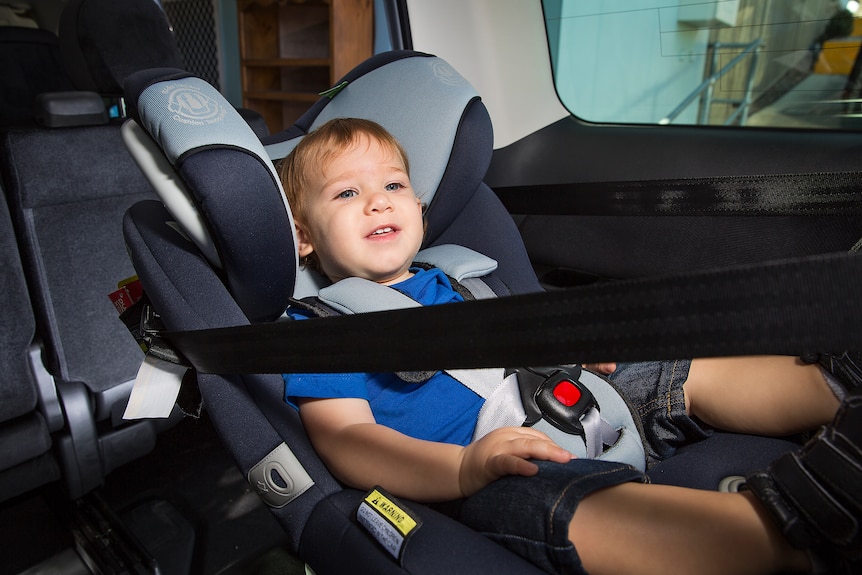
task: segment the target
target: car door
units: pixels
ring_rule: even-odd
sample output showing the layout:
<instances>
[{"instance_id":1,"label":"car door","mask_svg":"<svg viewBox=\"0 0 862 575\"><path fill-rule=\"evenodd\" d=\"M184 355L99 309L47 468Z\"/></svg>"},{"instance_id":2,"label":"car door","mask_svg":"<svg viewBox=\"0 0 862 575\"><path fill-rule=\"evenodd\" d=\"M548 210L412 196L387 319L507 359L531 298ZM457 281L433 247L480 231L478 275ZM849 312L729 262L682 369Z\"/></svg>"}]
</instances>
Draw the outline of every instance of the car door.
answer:
<instances>
[{"instance_id":1,"label":"car door","mask_svg":"<svg viewBox=\"0 0 862 575\"><path fill-rule=\"evenodd\" d=\"M444 0L436 3L406 2L412 48L442 55L474 84L487 105L495 127L495 154L485 181L496 190L518 222L533 263L547 287L563 287L606 279L630 278L850 250L862 236L856 193L860 144L855 94L848 92L859 41L852 36L857 19L845 6L797 1L769 3L742 0L691 3L648 0L611 4L599 1L545 0L462 3Z\"/></svg>"}]
</instances>

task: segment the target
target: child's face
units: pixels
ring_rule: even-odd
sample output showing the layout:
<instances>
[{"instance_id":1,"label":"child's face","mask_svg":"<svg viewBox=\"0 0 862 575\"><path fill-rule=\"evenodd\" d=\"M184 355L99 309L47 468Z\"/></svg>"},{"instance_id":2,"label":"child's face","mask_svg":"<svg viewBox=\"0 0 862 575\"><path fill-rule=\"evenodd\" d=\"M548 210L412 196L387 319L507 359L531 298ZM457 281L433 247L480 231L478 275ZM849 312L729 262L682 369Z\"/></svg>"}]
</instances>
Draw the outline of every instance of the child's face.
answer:
<instances>
[{"instance_id":1,"label":"child's face","mask_svg":"<svg viewBox=\"0 0 862 575\"><path fill-rule=\"evenodd\" d=\"M333 281L351 277L360 277L384 284L398 283L411 276L409 267L421 246L424 230L421 202L414 194L405 167L396 153L382 146L378 141L362 135L356 144L334 157L311 182L306 198L303 220L296 223L300 257L315 252L325 274Z\"/></svg>"}]
</instances>

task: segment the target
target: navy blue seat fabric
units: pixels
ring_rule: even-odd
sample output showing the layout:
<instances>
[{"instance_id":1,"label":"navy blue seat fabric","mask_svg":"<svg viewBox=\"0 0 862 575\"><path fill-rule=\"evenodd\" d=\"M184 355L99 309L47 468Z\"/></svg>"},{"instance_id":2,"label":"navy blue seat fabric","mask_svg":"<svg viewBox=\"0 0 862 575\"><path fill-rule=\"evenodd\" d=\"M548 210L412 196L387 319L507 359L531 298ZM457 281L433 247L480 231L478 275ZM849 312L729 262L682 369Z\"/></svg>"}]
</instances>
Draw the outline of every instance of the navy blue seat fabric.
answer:
<instances>
[{"instance_id":1,"label":"navy blue seat fabric","mask_svg":"<svg viewBox=\"0 0 862 575\"><path fill-rule=\"evenodd\" d=\"M291 218L270 160L278 163L305 133L333 116L359 116L380 122L402 142L409 156L414 187L429 206L425 247L456 242L497 259L500 265L494 276L519 294L541 290L513 220L483 180L492 152L492 130L487 110L467 82L438 57L409 51L396 51L373 56L338 82L346 85L332 97L323 98L289 130L264 139L265 149L246 145L253 139L222 111L229 106L202 81L180 70L154 69L130 76L124 87L134 123L127 127L145 151L163 157L169 177L160 172L153 182L182 181L182 189L161 191L164 202L148 201L136 204L125 214L124 231L131 258L151 300L169 330L194 330L235 326L277 320L292 295L304 295L303 271L298 270ZM363 494L336 481L316 455L295 411L283 402L283 383L279 375L197 374L204 405L235 461L284 527L290 546L318 573L538 573L536 568L477 534L425 505L408 503L425 522L412 539L400 561L386 554L356 522L355 510ZM208 101L207 117L221 120L174 126L170 117L168 91L193 90L198 101ZM303 485L270 502L272 484L254 475L257 465L284 449L289 452L290 486ZM702 463L701 455L709 452L707 440L688 460L689 471ZM669 482L685 482L687 474L668 469ZM188 206L197 216L187 219L179 206ZM719 475L726 473L720 464L709 470ZM187 227L181 235L171 221ZM183 199L175 205L174 192Z\"/></svg>"},{"instance_id":2,"label":"navy blue seat fabric","mask_svg":"<svg viewBox=\"0 0 862 575\"><path fill-rule=\"evenodd\" d=\"M110 96L122 96L122 82L127 76L136 71L160 66L173 67L183 67L183 61L166 16L157 3L149 0L69 0L64 8L60 21L59 39L64 63L77 89L91 91Z\"/></svg>"}]
</instances>

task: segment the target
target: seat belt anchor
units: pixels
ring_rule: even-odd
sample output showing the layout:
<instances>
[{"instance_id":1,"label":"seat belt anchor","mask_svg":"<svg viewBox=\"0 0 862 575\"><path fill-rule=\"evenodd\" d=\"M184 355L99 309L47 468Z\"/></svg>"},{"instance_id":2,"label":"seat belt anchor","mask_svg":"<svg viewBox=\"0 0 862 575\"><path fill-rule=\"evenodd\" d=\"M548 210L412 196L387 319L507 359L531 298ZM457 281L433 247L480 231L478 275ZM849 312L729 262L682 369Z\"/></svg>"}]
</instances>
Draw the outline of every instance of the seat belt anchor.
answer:
<instances>
[{"instance_id":1,"label":"seat belt anchor","mask_svg":"<svg viewBox=\"0 0 862 575\"><path fill-rule=\"evenodd\" d=\"M144 293L137 301L123 312L120 317L144 353L155 357L161 360L191 368L191 363L179 354L162 336L166 330L159 314L155 310Z\"/></svg>"}]
</instances>

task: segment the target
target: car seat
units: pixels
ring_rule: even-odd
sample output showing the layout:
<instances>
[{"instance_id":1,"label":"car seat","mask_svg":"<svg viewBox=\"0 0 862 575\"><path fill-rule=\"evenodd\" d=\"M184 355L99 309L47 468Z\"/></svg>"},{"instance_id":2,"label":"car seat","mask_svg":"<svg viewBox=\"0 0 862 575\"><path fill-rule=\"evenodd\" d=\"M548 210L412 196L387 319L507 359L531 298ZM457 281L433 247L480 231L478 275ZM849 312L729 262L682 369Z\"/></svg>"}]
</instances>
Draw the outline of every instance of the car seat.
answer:
<instances>
[{"instance_id":1,"label":"car seat","mask_svg":"<svg viewBox=\"0 0 862 575\"><path fill-rule=\"evenodd\" d=\"M237 326L278 320L291 297L311 295L321 282L298 268L291 216L271 161L282 159L304 134L332 117L361 116L381 123L402 142L410 159L413 186L428 206L425 247L452 243L465 245L499 261L495 276L517 294L541 290L512 219L482 180L493 150L490 119L478 93L440 57L409 51L379 53L353 70L289 129L266 140L263 148L210 86L180 70L150 70L131 76L125 85L132 121L125 126L127 142L164 200L136 203L125 215L124 232L132 262L167 330L180 331ZM203 402L230 453L287 532L289 544L318 574L351 572L396 573L537 573L538 569L428 506L407 502L423 523L397 558L391 556L358 524L354 514L364 494L337 483L313 451L296 412L285 405L283 382L279 374L196 374ZM175 123L177 97L182 93L207 104L204 119L187 118ZM668 482L691 474L691 464L704 462L697 452L690 451L686 470L670 469Z\"/></svg>"}]
</instances>

